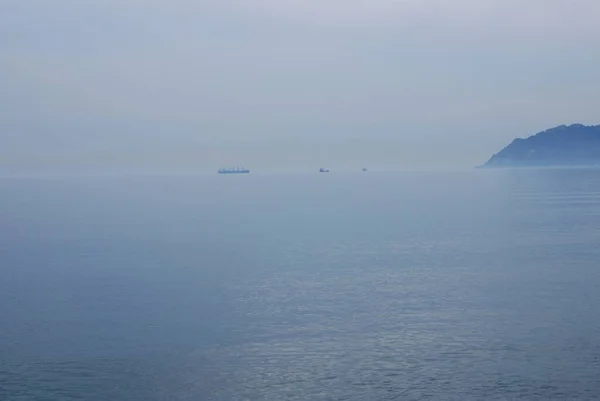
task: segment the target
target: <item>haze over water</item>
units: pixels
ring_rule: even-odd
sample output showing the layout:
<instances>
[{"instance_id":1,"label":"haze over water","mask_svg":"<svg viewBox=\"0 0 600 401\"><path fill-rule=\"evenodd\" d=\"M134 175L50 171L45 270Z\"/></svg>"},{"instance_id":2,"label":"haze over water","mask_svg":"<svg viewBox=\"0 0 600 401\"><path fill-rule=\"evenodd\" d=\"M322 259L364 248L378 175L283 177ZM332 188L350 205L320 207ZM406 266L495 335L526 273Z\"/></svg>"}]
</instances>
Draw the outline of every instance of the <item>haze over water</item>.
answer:
<instances>
[{"instance_id":1,"label":"haze over water","mask_svg":"<svg viewBox=\"0 0 600 401\"><path fill-rule=\"evenodd\" d=\"M600 395L600 269L600 170L543 170L383 173L218 176L171 175L20 178L3 177L0 181L0 322L0 400L251 400L592 399Z\"/></svg>"}]
</instances>

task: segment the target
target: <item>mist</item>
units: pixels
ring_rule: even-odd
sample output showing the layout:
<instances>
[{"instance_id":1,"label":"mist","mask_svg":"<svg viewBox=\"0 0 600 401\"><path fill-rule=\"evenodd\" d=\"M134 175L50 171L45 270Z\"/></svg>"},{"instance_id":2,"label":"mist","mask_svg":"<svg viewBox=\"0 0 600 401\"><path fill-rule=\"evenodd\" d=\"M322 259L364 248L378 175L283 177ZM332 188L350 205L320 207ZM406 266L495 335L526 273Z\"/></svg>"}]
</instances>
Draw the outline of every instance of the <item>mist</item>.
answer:
<instances>
[{"instance_id":1,"label":"mist","mask_svg":"<svg viewBox=\"0 0 600 401\"><path fill-rule=\"evenodd\" d=\"M13 169L188 169L212 172L216 167L242 164L263 170L302 170L328 166L353 169L364 165L387 169L410 168L469 168L483 161L515 137L526 136L555 125L574 123L595 124L600 101L593 86L600 78L598 70L600 29L596 23L600 7L594 0L566 1L425 1L319 2L227 1L214 5L209 2L105 1L6 1L0 5L0 137L0 167Z\"/></svg>"}]
</instances>

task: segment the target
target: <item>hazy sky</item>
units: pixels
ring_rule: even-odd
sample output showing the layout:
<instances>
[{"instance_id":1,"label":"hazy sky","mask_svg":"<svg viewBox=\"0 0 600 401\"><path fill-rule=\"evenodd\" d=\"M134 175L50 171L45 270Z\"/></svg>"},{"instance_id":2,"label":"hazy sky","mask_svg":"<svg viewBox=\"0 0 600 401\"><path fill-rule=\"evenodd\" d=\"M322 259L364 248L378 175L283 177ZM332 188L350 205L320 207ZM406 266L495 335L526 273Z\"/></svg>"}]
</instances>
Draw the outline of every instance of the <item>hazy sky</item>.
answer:
<instances>
[{"instance_id":1,"label":"hazy sky","mask_svg":"<svg viewBox=\"0 0 600 401\"><path fill-rule=\"evenodd\" d=\"M387 167L467 167L480 163L517 136L524 136L557 125L575 123L600 124L600 0L181 0L0 0L0 166L31 168L165 167L211 169L238 164L256 169Z\"/></svg>"}]
</instances>

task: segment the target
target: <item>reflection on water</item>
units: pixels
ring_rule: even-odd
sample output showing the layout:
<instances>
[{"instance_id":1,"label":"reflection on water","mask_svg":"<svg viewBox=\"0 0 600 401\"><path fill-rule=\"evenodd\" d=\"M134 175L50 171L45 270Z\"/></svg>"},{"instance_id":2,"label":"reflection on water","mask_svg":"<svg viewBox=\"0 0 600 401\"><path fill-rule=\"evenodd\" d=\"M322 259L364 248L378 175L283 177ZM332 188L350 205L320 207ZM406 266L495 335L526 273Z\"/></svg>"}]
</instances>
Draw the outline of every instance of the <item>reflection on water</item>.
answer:
<instances>
[{"instance_id":1,"label":"reflection on water","mask_svg":"<svg viewBox=\"0 0 600 401\"><path fill-rule=\"evenodd\" d=\"M289 400L440 399L592 399L600 393L600 317L598 313L600 276L600 170L547 170L393 173L223 177L184 176L1 179L0 238L0 317L1 321L0 400L223 400L240 399Z\"/></svg>"}]
</instances>

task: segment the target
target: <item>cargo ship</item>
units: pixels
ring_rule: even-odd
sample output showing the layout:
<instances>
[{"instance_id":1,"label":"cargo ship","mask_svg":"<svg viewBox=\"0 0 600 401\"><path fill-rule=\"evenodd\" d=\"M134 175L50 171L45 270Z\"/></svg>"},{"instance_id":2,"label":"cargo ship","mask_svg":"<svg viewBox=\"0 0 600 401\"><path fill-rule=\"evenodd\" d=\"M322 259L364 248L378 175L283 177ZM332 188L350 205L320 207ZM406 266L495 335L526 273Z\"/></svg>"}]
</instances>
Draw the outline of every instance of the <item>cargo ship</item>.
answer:
<instances>
[{"instance_id":1,"label":"cargo ship","mask_svg":"<svg viewBox=\"0 0 600 401\"><path fill-rule=\"evenodd\" d=\"M327 173L331 171L327 168L320 168L319 171L321 173Z\"/></svg>"},{"instance_id":2,"label":"cargo ship","mask_svg":"<svg viewBox=\"0 0 600 401\"><path fill-rule=\"evenodd\" d=\"M243 168L238 167L236 168L222 168L218 170L218 174L246 174L250 173L250 170Z\"/></svg>"}]
</instances>

